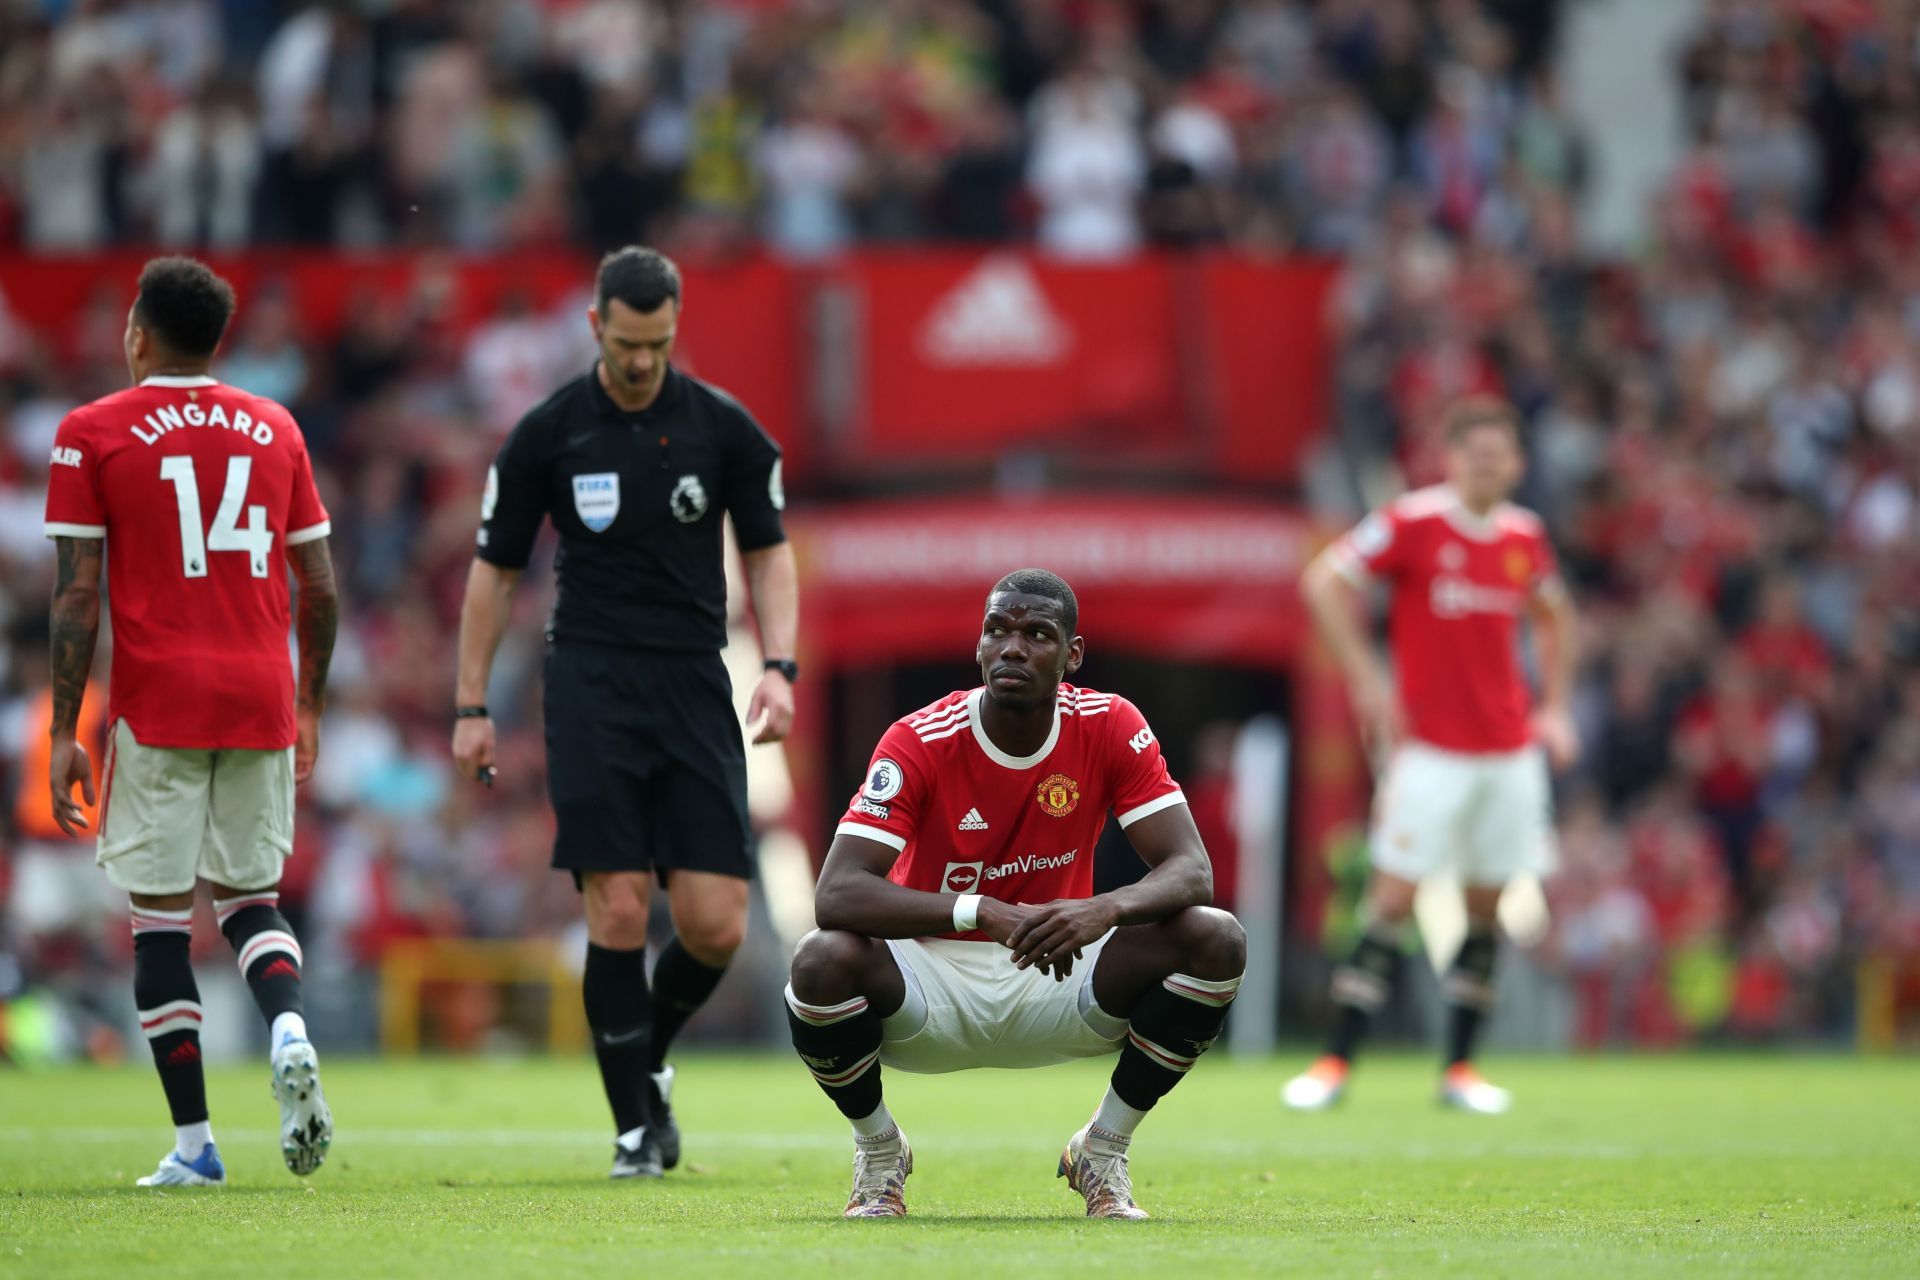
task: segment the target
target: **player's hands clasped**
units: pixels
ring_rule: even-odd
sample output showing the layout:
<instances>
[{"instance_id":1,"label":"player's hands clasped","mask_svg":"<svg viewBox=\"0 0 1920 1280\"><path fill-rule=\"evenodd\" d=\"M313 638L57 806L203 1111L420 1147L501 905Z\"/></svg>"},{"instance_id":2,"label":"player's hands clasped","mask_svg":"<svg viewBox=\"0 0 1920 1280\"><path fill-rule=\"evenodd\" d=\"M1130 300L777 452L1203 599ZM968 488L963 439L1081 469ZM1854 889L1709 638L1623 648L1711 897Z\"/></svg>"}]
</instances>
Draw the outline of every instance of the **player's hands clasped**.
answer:
<instances>
[{"instance_id":1,"label":"player's hands clasped","mask_svg":"<svg viewBox=\"0 0 1920 1280\"><path fill-rule=\"evenodd\" d=\"M63 832L70 837L79 837L89 826L81 806L72 799L72 787L79 783L85 803L90 806L95 803L96 795L88 752L73 738L55 738L51 745L49 778L52 795L53 816Z\"/></svg>"},{"instance_id":2,"label":"player's hands clasped","mask_svg":"<svg viewBox=\"0 0 1920 1280\"><path fill-rule=\"evenodd\" d=\"M748 725L760 724L751 741L756 745L780 742L786 738L794 721L795 710L792 686L781 672L770 670L764 674L752 693L747 713Z\"/></svg>"},{"instance_id":3,"label":"player's hands clasped","mask_svg":"<svg viewBox=\"0 0 1920 1280\"><path fill-rule=\"evenodd\" d=\"M496 744L496 733L494 723L490 717L480 716L455 719L452 741L452 753L461 775L470 779L490 783L494 772Z\"/></svg>"},{"instance_id":4,"label":"player's hands clasped","mask_svg":"<svg viewBox=\"0 0 1920 1280\"><path fill-rule=\"evenodd\" d=\"M1115 911L1107 898L1097 896L1083 899L1059 899L1029 908L1029 913L1010 932L1005 943L1013 953L1016 968L1037 967L1062 981L1071 973L1073 961L1081 957L1083 948L1098 940L1117 923Z\"/></svg>"},{"instance_id":5,"label":"player's hands clasped","mask_svg":"<svg viewBox=\"0 0 1920 1280\"><path fill-rule=\"evenodd\" d=\"M1018 931L1026 930L1032 922L1039 918L1045 907L1019 903L1009 903L987 897L982 901L978 917L978 927L994 941L1011 949L1013 936ZM1035 962L1042 972L1052 972L1057 980L1063 980L1071 971L1073 960L1079 958L1078 950L1067 950L1056 966L1051 968L1047 962ZM1015 956L1016 967L1024 967Z\"/></svg>"}]
</instances>

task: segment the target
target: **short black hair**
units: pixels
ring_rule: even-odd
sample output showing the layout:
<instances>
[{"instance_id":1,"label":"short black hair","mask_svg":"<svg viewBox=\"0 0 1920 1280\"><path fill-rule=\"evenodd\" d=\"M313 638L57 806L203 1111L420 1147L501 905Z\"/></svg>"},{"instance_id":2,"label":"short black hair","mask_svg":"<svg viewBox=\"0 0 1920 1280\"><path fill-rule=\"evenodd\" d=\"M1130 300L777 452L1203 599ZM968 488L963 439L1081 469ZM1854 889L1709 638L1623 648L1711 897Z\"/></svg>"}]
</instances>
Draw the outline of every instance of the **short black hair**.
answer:
<instances>
[{"instance_id":1,"label":"short black hair","mask_svg":"<svg viewBox=\"0 0 1920 1280\"><path fill-rule=\"evenodd\" d=\"M681 275L673 261L657 250L641 246L629 246L606 254L599 264L596 286L596 304L604 318L609 301L616 299L641 313L651 313L670 300L678 305L682 295Z\"/></svg>"},{"instance_id":2,"label":"short black hair","mask_svg":"<svg viewBox=\"0 0 1920 1280\"><path fill-rule=\"evenodd\" d=\"M1472 394L1455 401L1444 414L1444 436L1449 445L1458 445L1472 431L1488 426L1502 427L1518 442L1521 437L1521 418L1518 410L1510 401L1488 394Z\"/></svg>"},{"instance_id":3,"label":"short black hair","mask_svg":"<svg viewBox=\"0 0 1920 1280\"><path fill-rule=\"evenodd\" d=\"M138 320L172 354L193 359L211 357L218 347L236 305L233 287L201 261L182 256L152 258L141 271L134 308Z\"/></svg>"},{"instance_id":4,"label":"short black hair","mask_svg":"<svg viewBox=\"0 0 1920 1280\"><path fill-rule=\"evenodd\" d=\"M1078 609L1077 599L1072 589L1061 577L1047 570L1036 568L1025 568L1008 573L999 580L989 593L989 597L1005 592L1034 596L1053 600L1059 607L1066 638L1070 638L1076 633Z\"/></svg>"}]
</instances>

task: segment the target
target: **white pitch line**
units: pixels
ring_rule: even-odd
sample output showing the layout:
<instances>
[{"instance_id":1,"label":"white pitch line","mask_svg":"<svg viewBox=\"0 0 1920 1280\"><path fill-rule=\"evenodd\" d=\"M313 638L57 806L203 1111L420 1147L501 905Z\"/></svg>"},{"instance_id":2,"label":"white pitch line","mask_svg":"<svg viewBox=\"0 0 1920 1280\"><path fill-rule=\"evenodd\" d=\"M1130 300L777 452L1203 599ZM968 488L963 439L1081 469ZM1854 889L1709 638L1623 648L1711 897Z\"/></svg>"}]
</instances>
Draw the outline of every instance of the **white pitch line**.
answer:
<instances>
[{"instance_id":1,"label":"white pitch line","mask_svg":"<svg viewBox=\"0 0 1920 1280\"><path fill-rule=\"evenodd\" d=\"M1187 1139L1178 1143L1183 1152L1265 1159L1396 1158L1415 1162L1503 1157L1526 1159L1630 1159L1651 1153L1618 1144L1410 1144L1399 1148L1351 1143L1300 1145L1277 1133L1271 1141ZM544 1147L596 1147L606 1144L607 1134L600 1130L512 1130L488 1131L406 1128L348 1128L336 1133L335 1152L342 1146L535 1148ZM847 1151L852 1147L847 1135L830 1129L802 1134L710 1134L691 1129L690 1137L704 1148L758 1151ZM164 1138L164 1126L144 1127L15 1127L0 1129L0 1141L109 1144ZM934 1132L927 1135L924 1145L948 1150L1021 1152L1036 1145L1026 1141ZM277 1129L220 1127L217 1137L230 1144L275 1140ZM1742 1155L1745 1150L1730 1147L1708 1151L1663 1151L1663 1155Z\"/></svg>"}]
</instances>

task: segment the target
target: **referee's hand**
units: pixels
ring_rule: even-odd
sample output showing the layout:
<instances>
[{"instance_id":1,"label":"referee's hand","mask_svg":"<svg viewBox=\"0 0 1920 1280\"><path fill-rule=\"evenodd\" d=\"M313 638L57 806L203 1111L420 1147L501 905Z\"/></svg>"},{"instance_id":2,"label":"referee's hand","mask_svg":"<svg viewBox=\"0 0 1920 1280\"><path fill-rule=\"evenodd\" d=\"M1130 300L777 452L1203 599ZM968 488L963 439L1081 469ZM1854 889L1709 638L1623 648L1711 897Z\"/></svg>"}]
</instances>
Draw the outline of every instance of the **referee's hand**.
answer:
<instances>
[{"instance_id":1,"label":"referee's hand","mask_svg":"<svg viewBox=\"0 0 1920 1280\"><path fill-rule=\"evenodd\" d=\"M792 686L778 670L767 670L755 687L748 706L747 723L759 725L751 740L756 745L781 742L789 734L794 720L794 702Z\"/></svg>"},{"instance_id":2,"label":"referee's hand","mask_svg":"<svg viewBox=\"0 0 1920 1280\"><path fill-rule=\"evenodd\" d=\"M452 753L462 776L491 785L494 773L496 738L494 722L488 717L456 718L452 740Z\"/></svg>"}]
</instances>

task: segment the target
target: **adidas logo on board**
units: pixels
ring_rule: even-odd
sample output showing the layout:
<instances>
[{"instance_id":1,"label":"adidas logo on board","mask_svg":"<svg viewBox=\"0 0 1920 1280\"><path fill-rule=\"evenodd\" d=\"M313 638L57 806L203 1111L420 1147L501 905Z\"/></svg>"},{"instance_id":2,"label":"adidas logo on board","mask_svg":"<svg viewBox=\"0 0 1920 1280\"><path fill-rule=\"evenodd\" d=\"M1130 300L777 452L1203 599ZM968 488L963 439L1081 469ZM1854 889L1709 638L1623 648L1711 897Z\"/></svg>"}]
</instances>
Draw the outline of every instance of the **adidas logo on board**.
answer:
<instances>
[{"instance_id":1,"label":"adidas logo on board","mask_svg":"<svg viewBox=\"0 0 1920 1280\"><path fill-rule=\"evenodd\" d=\"M918 335L919 352L931 363L948 367L999 366L1049 366L1062 360L1075 345L1072 330L1050 303L1037 277L1026 263L1013 255L992 255L950 289L935 306Z\"/></svg>"}]
</instances>

